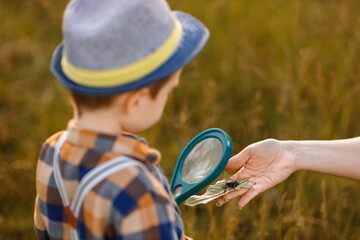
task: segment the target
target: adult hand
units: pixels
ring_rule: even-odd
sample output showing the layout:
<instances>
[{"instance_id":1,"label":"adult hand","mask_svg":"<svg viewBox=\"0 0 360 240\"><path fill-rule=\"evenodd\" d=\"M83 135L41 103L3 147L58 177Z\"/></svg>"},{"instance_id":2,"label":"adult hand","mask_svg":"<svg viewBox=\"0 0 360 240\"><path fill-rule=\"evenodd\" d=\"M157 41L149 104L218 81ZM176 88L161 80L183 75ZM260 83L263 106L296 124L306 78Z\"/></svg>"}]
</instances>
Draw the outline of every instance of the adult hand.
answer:
<instances>
[{"instance_id":1,"label":"adult hand","mask_svg":"<svg viewBox=\"0 0 360 240\"><path fill-rule=\"evenodd\" d=\"M236 174L232 176L233 179L240 178L248 179L249 183L254 189L246 189L232 192L218 199L216 204L221 205L228 200L238 196L244 194L238 203L238 207L242 208L252 199L259 194L283 181L296 170L306 170L329 174L337 176L344 177L360 181L360 137L348 139L325 141L281 141L269 139L250 145L238 154L230 159L228 164L225 170L234 170L242 167Z\"/></svg>"},{"instance_id":2,"label":"adult hand","mask_svg":"<svg viewBox=\"0 0 360 240\"><path fill-rule=\"evenodd\" d=\"M225 169L229 171L238 169L238 168L242 167L238 172L231 177L232 179L241 178L248 179L249 183L254 188L250 189L246 189L232 192L216 200L217 205L220 206L229 200L238 196L244 194L238 203L238 208L242 208L251 200L259 194L283 181L296 170L296 162L295 157L291 154L291 149L287 149L287 145L285 141L280 141L273 139L269 139L252 144L247 147L238 154L230 159Z\"/></svg>"}]
</instances>

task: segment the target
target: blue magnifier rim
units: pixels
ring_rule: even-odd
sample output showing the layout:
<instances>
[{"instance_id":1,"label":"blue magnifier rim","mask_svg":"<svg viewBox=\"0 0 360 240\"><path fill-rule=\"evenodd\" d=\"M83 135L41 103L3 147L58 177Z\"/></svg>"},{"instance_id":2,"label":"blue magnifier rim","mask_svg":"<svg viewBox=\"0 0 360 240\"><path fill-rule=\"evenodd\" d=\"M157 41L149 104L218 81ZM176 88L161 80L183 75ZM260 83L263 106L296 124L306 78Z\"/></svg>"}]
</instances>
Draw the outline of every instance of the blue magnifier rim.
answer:
<instances>
[{"instance_id":1,"label":"blue magnifier rim","mask_svg":"<svg viewBox=\"0 0 360 240\"><path fill-rule=\"evenodd\" d=\"M179 205L188 198L201 190L213 182L223 171L230 157L232 150L232 142L230 137L222 130L218 128L212 128L204 131L199 134L190 141L183 150L180 155L176 164L175 168L171 182L171 190L172 194L179 186L183 188L180 194L174 198L178 205ZM216 138L221 142L223 151L222 156L216 167L214 169L209 175L199 182L195 183L191 183L184 180L182 174L182 170L183 164L187 156L196 145L200 142L209 138Z\"/></svg>"}]
</instances>

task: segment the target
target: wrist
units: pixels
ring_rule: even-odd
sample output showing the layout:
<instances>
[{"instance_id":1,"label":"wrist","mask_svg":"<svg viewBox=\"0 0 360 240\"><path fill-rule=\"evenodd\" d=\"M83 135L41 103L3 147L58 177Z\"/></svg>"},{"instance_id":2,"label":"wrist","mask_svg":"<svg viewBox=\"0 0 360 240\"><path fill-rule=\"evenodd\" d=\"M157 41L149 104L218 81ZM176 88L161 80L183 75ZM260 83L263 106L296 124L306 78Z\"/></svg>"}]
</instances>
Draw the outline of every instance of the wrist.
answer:
<instances>
[{"instance_id":1,"label":"wrist","mask_svg":"<svg viewBox=\"0 0 360 240\"><path fill-rule=\"evenodd\" d=\"M302 169L302 161L299 160L304 158L300 156L302 155L301 151L299 151L298 141L281 141L283 145L285 154L287 155L287 159L289 160L290 168L292 168L293 172L297 171Z\"/></svg>"}]
</instances>

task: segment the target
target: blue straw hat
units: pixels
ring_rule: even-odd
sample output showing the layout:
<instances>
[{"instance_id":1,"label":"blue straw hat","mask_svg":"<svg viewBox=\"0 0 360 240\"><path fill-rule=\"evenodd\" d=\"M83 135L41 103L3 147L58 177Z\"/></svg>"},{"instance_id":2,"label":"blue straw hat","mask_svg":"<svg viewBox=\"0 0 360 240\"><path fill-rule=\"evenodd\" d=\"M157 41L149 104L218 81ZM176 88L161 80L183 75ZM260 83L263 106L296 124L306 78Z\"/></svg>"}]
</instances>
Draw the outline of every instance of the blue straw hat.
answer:
<instances>
[{"instance_id":1,"label":"blue straw hat","mask_svg":"<svg viewBox=\"0 0 360 240\"><path fill-rule=\"evenodd\" d=\"M166 1L162 0L72 0L65 10L63 21L63 41L54 52L51 64L51 71L64 86L74 93L91 96L104 96L116 94L141 88L167 77L191 61L203 48L209 38L209 31L202 23L190 15L182 12L171 11Z\"/></svg>"}]
</instances>

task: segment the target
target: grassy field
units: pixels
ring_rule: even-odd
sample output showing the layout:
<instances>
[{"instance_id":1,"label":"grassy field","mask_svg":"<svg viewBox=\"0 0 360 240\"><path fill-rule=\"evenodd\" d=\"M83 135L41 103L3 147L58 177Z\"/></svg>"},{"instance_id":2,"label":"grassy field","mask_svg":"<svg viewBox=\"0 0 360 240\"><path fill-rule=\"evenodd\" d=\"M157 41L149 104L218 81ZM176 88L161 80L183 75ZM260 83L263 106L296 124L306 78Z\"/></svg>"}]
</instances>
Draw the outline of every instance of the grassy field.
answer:
<instances>
[{"instance_id":1,"label":"grassy field","mask_svg":"<svg viewBox=\"0 0 360 240\"><path fill-rule=\"evenodd\" d=\"M198 17L210 28L211 36L208 45L195 61L185 69L180 86L170 99L163 118L156 126L141 135L147 138L151 145L162 151L163 158L162 165L170 179L178 155L187 142L198 133L210 127L221 127L231 136L234 146L233 155L249 144L270 137L280 139L336 139L360 136L360 4L358 0L329 1L319 0L255 0L170 0L172 8L188 12ZM0 239L34 239L33 222L33 208L35 193L35 169L38 152L44 140L53 133L64 128L72 113L65 90L49 72L48 67L52 52L61 39L61 16L67 1L33 0L1 0L0 5L0 146ZM212 204L192 208L181 206L187 234L196 239L337 239L351 240L360 239L360 182L309 172L296 172L285 182L258 197L242 210L238 211L234 200L219 208Z\"/></svg>"}]
</instances>

